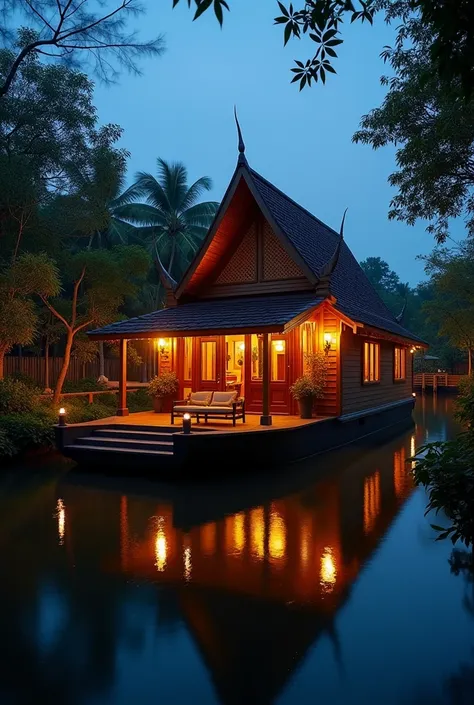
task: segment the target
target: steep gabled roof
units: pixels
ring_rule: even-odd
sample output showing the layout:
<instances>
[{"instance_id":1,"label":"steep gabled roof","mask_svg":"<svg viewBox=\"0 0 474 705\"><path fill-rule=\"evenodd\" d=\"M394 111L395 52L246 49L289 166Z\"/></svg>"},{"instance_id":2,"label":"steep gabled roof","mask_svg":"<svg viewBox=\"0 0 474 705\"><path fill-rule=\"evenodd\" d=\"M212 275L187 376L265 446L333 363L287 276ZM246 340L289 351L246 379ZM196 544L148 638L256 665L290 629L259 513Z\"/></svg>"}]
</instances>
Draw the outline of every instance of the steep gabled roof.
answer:
<instances>
[{"instance_id":1,"label":"steep gabled roof","mask_svg":"<svg viewBox=\"0 0 474 705\"><path fill-rule=\"evenodd\" d=\"M321 269L332 257L340 240L340 235L286 195L254 170L247 168L251 178L260 197L264 201L274 220L315 276L317 277ZM400 324L386 306L368 279L344 240L341 245L337 263L331 277L331 293L336 299L335 308L355 321L384 330L415 341L423 342Z\"/></svg>"}]
</instances>

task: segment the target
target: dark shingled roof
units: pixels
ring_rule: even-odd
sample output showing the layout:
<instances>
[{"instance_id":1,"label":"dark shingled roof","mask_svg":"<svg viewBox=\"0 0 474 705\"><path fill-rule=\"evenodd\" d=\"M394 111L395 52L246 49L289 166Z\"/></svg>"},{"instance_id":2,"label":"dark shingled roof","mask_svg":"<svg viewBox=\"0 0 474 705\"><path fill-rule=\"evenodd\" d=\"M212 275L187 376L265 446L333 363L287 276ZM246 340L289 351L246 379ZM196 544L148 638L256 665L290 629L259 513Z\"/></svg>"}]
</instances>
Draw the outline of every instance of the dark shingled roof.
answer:
<instances>
[{"instance_id":1,"label":"dark shingled roof","mask_svg":"<svg viewBox=\"0 0 474 705\"><path fill-rule=\"evenodd\" d=\"M159 310L155 312L127 320L113 323L89 333L89 335L119 335L147 333L177 333L189 331L208 331L222 329L234 330L249 328L276 327L281 326L282 331L286 324L302 313L322 303L323 299L316 296L314 292L290 294L278 294L270 296L246 297L226 299L205 300Z\"/></svg>"},{"instance_id":2,"label":"dark shingled roof","mask_svg":"<svg viewBox=\"0 0 474 705\"><path fill-rule=\"evenodd\" d=\"M340 236L333 230L287 196L255 171L249 168L249 172L256 188L275 221L316 277L322 266L328 262L334 253ZM363 323L415 341L424 342L397 322L395 318L380 298L345 242L341 246L339 259L331 278L331 293L338 299L334 307L355 321Z\"/></svg>"}]
</instances>

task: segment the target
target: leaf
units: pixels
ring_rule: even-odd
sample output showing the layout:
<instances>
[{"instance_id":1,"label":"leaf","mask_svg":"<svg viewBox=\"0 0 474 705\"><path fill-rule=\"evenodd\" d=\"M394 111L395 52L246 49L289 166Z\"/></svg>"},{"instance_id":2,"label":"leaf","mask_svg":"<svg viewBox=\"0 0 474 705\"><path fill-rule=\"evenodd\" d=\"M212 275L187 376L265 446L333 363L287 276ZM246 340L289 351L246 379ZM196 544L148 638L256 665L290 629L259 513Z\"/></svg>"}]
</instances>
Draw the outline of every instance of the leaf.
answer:
<instances>
[{"instance_id":1,"label":"leaf","mask_svg":"<svg viewBox=\"0 0 474 705\"><path fill-rule=\"evenodd\" d=\"M278 0L278 4L283 15L287 18L289 18L289 16L288 12L283 4L279 1Z\"/></svg>"},{"instance_id":2,"label":"leaf","mask_svg":"<svg viewBox=\"0 0 474 705\"><path fill-rule=\"evenodd\" d=\"M306 84L307 79L306 74L305 74L301 80L300 85L300 92L303 89Z\"/></svg>"},{"instance_id":3,"label":"leaf","mask_svg":"<svg viewBox=\"0 0 474 705\"><path fill-rule=\"evenodd\" d=\"M334 39L325 43L325 46L328 47L328 46L331 47L336 46L343 43L343 40L339 39Z\"/></svg>"},{"instance_id":4,"label":"leaf","mask_svg":"<svg viewBox=\"0 0 474 705\"><path fill-rule=\"evenodd\" d=\"M284 43L285 47L290 38L292 33L292 28L291 23L287 23L287 24L284 31Z\"/></svg>"},{"instance_id":5,"label":"leaf","mask_svg":"<svg viewBox=\"0 0 474 705\"><path fill-rule=\"evenodd\" d=\"M330 56L334 58L337 58L337 53L331 48L326 46L325 49L326 53Z\"/></svg>"},{"instance_id":6,"label":"leaf","mask_svg":"<svg viewBox=\"0 0 474 705\"><path fill-rule=\"evenodd\" d=\"M326 78L326 76L324 68L321 65L320 72L320 76L323 83L324 84L325 84Z\"/></svg>"},{"instance_id":7,"label":"leaf","mask_svg":"<svg viewBox=\"0 0 474 705\"><path fill-rule=\"evenodd\" d=\"M193 20L194 21L200 17L211 5L213 1L214 0L201 0L200 4L198 6L195 14Z\"/></svg>"},{"instance_id":8,"label":"leaf","mask_svg":"<svg viewBox=\"0 0 474 705\"><path fill-rule=\"evenodd\" d=\"M223 26L223 13L222 6L220 0L215 0L214 3L214 9L215 15L221 27Z\"/></svg>"},{"instance_id":9,"label":"leaf","mask_svg":"<svg viewBox=\"0 0 474 705\"><path fill-rule=\"evenodd\" d=\"M337 31L333 29L334 30L329 30L324 33L323 36L323 42L326 42L337 34Z\"/></svg>"}]
</instances>

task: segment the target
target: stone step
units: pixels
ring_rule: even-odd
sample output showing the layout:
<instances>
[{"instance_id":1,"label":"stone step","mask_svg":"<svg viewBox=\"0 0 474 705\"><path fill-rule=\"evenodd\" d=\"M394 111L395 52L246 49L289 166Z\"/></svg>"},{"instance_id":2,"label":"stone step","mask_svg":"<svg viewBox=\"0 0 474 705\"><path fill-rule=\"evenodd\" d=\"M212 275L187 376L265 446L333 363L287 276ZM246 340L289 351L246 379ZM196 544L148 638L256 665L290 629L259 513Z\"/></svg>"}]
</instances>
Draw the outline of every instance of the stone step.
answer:
<instances>
[{"instance_id":1,"label":"stone step","mask_svg":"<svg viewBox=\"0 0 474 705\"><path fill-rule=\"evenodd\" d=\"M120 437L114 437L112 438L101 436L92 435L76 439L76 445L82 446L106 448L112 448L146 450L162 452L168 452L173 453L173 444L172 440L168 441L144 440L139 440Z\"/></svg>"},{"instance_id":2,"label":"stone step","mask_svg":"<svg viewBox=\"0 0 474 705\"><path fill-rule=\"evenodd\" d=\"M101 446L73 444L66 446L66 450L81 454L85 451L91 454L101 453L106 454L120 454L128 453L137 455L137 457L141 456L161 458L167 458L171 459L173 457L173 453L168 451L148 450L137 448L126 448L114 446Z\"/></svg>"},{"instance_id":3,"label":"stone step","mask_svg":"<svg viewBox=\"0 0 474 705\"><path fill-rule=\"evenodd\" d=\"M122 438L148 441L157 441L172 442L173 433L169 432L163 432L132 430L126 430L115 428L96 428L93 433L94 436L105 438Z\"/></svg>"},{"instance_id":4,"label":"stone step","mask_svg":"<svg viewBox=\"0 0 474 705\"><path fill-rule=\"evenodd\" d=\"M177 424L174 426L156 426L123 423L114 425L114 430L121 431L121 430L130 431L143 432L166 433L175 433L182 432L182 424ZM104 425L104 429L110 430L111 427L105 426Z\"/></svg>"}]
</instances>

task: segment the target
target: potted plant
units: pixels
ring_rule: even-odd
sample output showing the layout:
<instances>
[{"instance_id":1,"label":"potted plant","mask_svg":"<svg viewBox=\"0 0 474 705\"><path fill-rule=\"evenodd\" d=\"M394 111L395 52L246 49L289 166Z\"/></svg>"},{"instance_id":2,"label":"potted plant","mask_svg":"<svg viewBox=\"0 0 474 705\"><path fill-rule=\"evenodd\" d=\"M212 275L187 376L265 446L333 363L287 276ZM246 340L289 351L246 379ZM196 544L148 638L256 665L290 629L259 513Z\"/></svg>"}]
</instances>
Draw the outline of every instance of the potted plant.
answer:
<instances>
[{"instance_id":1,"label":"potted plant","mask_svg":"<svg viewBox=\"0 0 474 705\"><path fill-rule=\"evenodd\" d=\"M170 399L178 392L179 386L179 382L175 372L165 371L154 377L149 383L148 388L148 394L153 398L153 406L155 413L161 413L164 409L165 401Z\"/></svg>"},{"instance_id":2,"label":"potted plant","mask_svg":"<svg viewBox=\"0 0 474 705\"><path fill-rule=\"evenodd\" d=\"M326 381L328 366L328 357L322 353L312 353L305 355L305 371L303 375L297 379L290 389L293 396L299 403L300 417L304 419L312 418L312 413L315 400L323 398Z\"/></svg>"}]
</instances>

